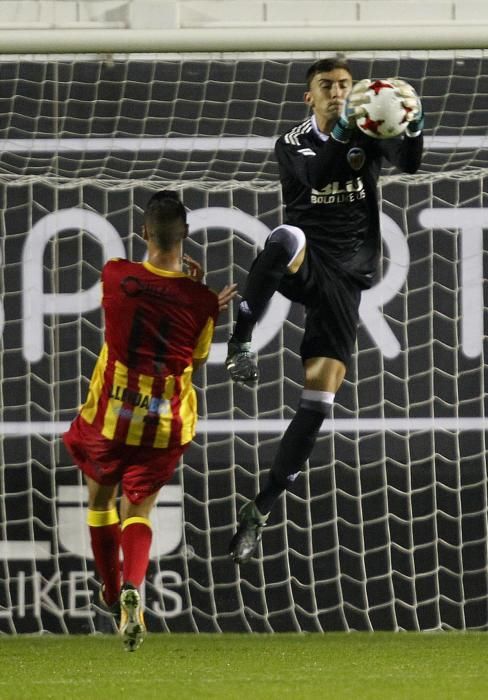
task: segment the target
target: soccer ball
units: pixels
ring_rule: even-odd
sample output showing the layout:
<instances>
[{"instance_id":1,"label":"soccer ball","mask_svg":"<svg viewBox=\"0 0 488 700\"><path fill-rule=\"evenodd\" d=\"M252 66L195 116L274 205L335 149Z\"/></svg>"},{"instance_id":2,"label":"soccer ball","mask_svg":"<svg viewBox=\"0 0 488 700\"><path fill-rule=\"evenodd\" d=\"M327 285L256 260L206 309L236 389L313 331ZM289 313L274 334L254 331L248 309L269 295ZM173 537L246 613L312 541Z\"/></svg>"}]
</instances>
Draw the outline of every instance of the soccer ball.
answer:
<instances>
[{"instance_id":1,"label":"soccer ball","mask_svg":"<svg viewBox=\"0 0 488 700\"><path fill-rule=\"evenodd\" d=\"M371 82L364 95L370 100L363 104L366 112L356 120L357 125L361 131L372 138L381 139L387 139L401 135L405 130L408 124L407 113L401 98L397 93L394 85L386 80L377 79Z\"/></svg>"}]
</instances>

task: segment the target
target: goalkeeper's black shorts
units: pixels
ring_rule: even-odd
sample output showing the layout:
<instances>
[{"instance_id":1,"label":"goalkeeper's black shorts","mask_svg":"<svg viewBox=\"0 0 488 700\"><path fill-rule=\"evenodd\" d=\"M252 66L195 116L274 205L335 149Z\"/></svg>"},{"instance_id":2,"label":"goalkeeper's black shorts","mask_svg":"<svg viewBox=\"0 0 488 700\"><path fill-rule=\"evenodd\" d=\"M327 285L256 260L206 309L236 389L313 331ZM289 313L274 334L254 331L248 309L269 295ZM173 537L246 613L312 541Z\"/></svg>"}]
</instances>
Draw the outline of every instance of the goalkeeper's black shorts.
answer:
<instances>
[{"instance_id":1,"label":"goalkeeper's black shorts","mask_svg":"<svg viewBox=\"0 0 488 700\"><path fill-rule=\"evenodd\" d=\"M300 348L302 362L313 357L328 357L339 360L347 366L354 350L356 340L361 292L364 287L351 277L345 275L339 270L323 265L317 266L311 264L308 255L296 274L285 276L279 285L279 292L292 301L299 302L305 306L306 315L304 335Z\"/></svg>"}]
</instances>

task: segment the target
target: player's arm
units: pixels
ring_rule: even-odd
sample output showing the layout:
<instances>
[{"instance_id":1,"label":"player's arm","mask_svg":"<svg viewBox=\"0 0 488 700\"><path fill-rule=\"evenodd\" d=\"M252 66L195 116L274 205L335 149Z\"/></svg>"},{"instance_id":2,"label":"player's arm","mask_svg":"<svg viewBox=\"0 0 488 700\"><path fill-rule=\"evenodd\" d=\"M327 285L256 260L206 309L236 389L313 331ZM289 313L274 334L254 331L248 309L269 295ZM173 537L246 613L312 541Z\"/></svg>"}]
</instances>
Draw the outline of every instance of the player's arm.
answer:
<instances>
[{"instance_id":1,"label":"player's arm","mask_svg":"<svg viewBox=\"0 0 488 700\"><path fill-rule=\"evenodd\" d=\"M237 284L225 285L220 292L212 292L214 299L210 305L208 317L201 331L195 346L192 363L194 371L202 366L207 360L210 350L215 327L217 323L219 313L228 308L229 303L237 294Z\"/></svg>"},{"instance_id":2,"label":"player's arm","mask_svg":"<svg viewBox=\"0 0 488 700\"><path fill-rule=\"evenodd\" d=\"M216 306L211 309L209 317L198 339L194 350L192 363L194 371L206 363L209 353L215 326L218 314L227 309L230 303L237 293L237 283L225 285L219 292L212 292L216 298ZM183 267L188 276L196 282L202 283L204 275L203 266L188 255L184 253L183 258Z\"/></svg>"},{"instance_id":3,"label":"player's arm","mask_svg":"<svg viewBox=\"0 0 488 700\"><path fill-rule=\"evenodd\" d=\"M227 309L229 304L237 293L237 284L225 285L221 292L215 293L217 300L217 310L213 309L198 339L193 355L193 368L195 370L202 366L207 360L209 354L214 331L217 320L218 314Z\"/></svg>"},{"instance_id":4,"label":"player's arm","mask_svg":"<svg viewBox=\"0 0 488 700\"><path fill-rule=\"evenodd\" d=\"M424 117L423 110L420 98L413 87L404 80L389 77L387 81L393 84L407 112L408 125L404 137L399 139L390 139L380 142L380 149L382 154L389 162L400 170L412 174L416 172L420 166L423 152L423 139Z\"/></svg>"},{"instance_id":5,"label":"player's arm","mask_svg":"<svg viewBox=\"0 0 488 700\"><path fill-rule=\"evenodd\" d=\"M206 361L208 357L215 328L218 311L215 311L214 314L209 315L199 335L194 348L192 362L194 371L195 370L202 366Z\"/></svg>"},{"instance_id":6,"label":"player's arm","mask_svg":"<svg viewBox=\"0 0 488 700\"><path fill-rule=\"evenodd\" d=\"M194 372L196 371L202 366L206 363L208 356L203 359L200 359L194 358L192 363Z\"/></svg>"},{"instance_id":7,"label":"player's arm","mask_svg":"<svg viewBox=\"0 0 488 700\"><path fill-rule=\"evenodd\" d=\"M379 143L381 154L393 165L403 172L413 174L418 171L421 164L423 149L423 136L421 132L418 136L412 137L405 136L399 139L389 139Z\"/></svg>"}]
</instances>

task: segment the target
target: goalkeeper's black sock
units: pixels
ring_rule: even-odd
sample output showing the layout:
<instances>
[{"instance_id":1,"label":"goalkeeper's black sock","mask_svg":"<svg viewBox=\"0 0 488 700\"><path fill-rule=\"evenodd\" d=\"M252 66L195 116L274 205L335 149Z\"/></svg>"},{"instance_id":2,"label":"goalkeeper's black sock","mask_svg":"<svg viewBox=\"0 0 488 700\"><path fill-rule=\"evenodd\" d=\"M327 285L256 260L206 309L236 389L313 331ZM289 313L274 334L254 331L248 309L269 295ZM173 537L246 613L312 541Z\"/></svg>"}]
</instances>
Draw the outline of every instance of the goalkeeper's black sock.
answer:
<instances>
[{"instance_id":1,"label":"goalkeeper's black sock","mask_svg":"<svg viewBox=\"0 0 488 700\"><path fill-rule=\"evenodd\" d=\"M291 486L311 454L324 419L330 415L333 404L308 401L306 406L301 402L297 411L282 438L265 486L256 497L255 502L260 512L264 515L268 513L281 493ZM310 408L310 403L316 403L317 407Z\"/></svg>"},{"instance_id":2,"label":"goalkeeper's black sock","mask_svg":"<svg viewBox=\"0 0 488 700\"><path fill-rule=\"evenodd\" d=\"M273 294L277 290L281 280L287 271L287 266L290 260L290 252L279 242L269 241L261 253L257 256L249 272L243 296L238 312L232 340L239 342L249 342L255 325L262 317Z\"/></svg>"},{"instance_id":3,"label":"goalkeeper's black sock","mask_svg":"<svg viewBox=\"0 0 488 700\"><path fill-rule=\"evenodd\" d=\"M283 485L281 481L277 481L272 471L270 470L266 483L255 499L255 503L260 513L264 516L270 512L275 502L286 489L286 486Z\"/></svg>"}]
</instances>

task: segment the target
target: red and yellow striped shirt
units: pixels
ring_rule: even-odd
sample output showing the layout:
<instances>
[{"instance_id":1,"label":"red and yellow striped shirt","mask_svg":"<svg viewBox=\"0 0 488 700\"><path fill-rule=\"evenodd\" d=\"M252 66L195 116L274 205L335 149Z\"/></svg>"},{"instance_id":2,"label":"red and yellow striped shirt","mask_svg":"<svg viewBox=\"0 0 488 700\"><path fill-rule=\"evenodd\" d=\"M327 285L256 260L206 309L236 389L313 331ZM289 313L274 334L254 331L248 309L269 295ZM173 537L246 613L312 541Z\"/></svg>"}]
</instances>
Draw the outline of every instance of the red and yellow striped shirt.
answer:
<instances>
[{"instance_id":1,"label":"red and yellow striped shirt","mask_svg":"<svg viewBox=\"0 0 488 700\"><path fill-rule=\"evenodd\" d=\"M93 372L86 401L80 411L81 417L107 439L126 444L163 448L189 442L194 436L197 417L196 396L192 383L193 359L205 359L209 352L218 313L218 296L202 284L193 280L184 273L166 271L146 263L136 263L118 259L107 262L102 271L103 295L102 303L105 314L105 341Z\"/></svg>"}]
</instances>

